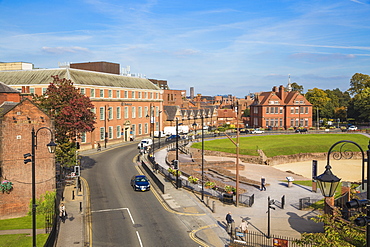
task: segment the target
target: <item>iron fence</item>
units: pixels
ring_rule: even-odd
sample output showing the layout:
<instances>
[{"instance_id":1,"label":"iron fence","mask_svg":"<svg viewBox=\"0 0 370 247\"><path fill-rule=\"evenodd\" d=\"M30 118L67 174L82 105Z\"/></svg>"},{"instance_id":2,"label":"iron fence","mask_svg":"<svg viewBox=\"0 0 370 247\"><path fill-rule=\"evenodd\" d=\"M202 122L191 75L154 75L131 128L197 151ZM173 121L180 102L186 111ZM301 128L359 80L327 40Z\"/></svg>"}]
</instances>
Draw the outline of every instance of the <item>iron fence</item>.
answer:
<instances>
[{"instance_id":1,"label":"iron fence","mask_svg":"<svg viewBox=\"0 0 370 247\"><path fill-rule=\"evenodd\" d=\"M246 247L244 246L253 247L267 247L278 246L301 247L310 247L314 246L310 244L299 244L295 241L300 240L298 239L293 238L284 236L276 235L271 235L269 239L265 234L259 233L261 232L250 231L247 233L243 233L235 231L233 237L232 235L231 243L228 245L231 247Z\"/></svg>"},{"instance_id":2,"label":"iron fence","mask_svg":"<svg viewBox=\"0 0 370 247\"><path fill-rule=\"evenodd\" d=\"M320 200L318 199L313 199L309 197L307 197L299 199L299 210L303 210L309 208L310 208L310 206Z\"/></svg>"}]
</instances>

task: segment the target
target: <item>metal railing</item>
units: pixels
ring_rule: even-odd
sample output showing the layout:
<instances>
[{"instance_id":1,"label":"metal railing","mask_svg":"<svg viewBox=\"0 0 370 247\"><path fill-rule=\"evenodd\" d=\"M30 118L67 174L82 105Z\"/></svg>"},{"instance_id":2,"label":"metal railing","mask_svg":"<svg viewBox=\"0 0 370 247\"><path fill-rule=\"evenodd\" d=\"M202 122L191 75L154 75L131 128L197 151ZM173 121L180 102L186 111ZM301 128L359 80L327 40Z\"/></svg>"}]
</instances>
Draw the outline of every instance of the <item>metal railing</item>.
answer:
<instances>
[{"instance_id":1,"label":"metal railing","mask_svg":"<svg viewBox=\"0 0 370 247\"><path fill-rule=\"evenodd\" d=\"M300 239L298 239L277 235L273 235L269 238L265 235L259 232L249 231L250 232L243 234L245 233L238 232L235 230L231 236L232 240L230 244L227 246L234 247L246 247L244 246L253 247L264 247L283 246L296 247L300 246L301 247L310 247L314 246L310 244L299 244L295 242Z\"/></svg>"},{"instance_id":2,"label":"metal railing","mask_svg":"<svg viewBox=\"0 0 370 247\"><path fill-rule=\"evenodd\" d=\"M299 199L299 210L303 210L309 208L310 208L310 206L320 200L318 199L313 199L309 197L307 197Z\"/></svg>"}]
</instances>

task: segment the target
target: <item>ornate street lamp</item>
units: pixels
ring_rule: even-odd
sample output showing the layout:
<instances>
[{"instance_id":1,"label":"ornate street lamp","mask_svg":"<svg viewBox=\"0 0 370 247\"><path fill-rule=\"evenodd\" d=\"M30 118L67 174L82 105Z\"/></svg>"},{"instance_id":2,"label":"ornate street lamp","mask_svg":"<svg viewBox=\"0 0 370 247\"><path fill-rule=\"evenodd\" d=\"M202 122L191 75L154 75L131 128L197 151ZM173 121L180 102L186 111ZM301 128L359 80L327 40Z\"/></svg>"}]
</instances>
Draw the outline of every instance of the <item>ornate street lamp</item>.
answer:
<instances>
[{"instance_id":1,"label":"ornate street lamp","mask_svg":"<svg viewBox=\"0 0 370 247\"><path fill-rule=\"evenodd\" d=\"M51 142L46 145L50 153L54 153L56 149L57 144L54 143L54 138L52 130L47 127L41 127L35 132L34 128L33 127L31 133L32 143L31 141L32 145L31 149L33 153L29 154L30 153L24 154L24 159L25 157L24 163L32 162L32 223L33 243L33 247L36 247L36 206L37 208L36 201L36 188L35 183L36 185L35 176L35 169L36 163L35 165L36 156L35 158L37 146L37 136L38 132L42 129L46 129L50 132L51 136ZM31 159L27 158L31 156Z\"/></svg>"},{"instance_id":2,"label":"ornate street lamp","mask_svg":"<svg viewBox=\"0 0 370 247\"><path fill-rule=\"evenodd\" d=\"M343 140L344 141L339 141L332 145L328 152L327 157L327 163L325 172L317 177L318 185L322 193L326 200L330 197L333 203L333 196L338 185L341 180L331 172L330 159L331 153L334 159L339 160L343 158L346 159L351 159L353 156L353 152L349 150L344 150L345 144L352 144L356 146L360 150L362 159L362 186L364 189L365 179L365 162L367 162L367 182L366 180L367 188L367 199L359 201L354 200L346 203L347 208L352 208L367 207L367 215L360 217L355 220L355 224L367 227L366 232L366 246L370 247L370 202L370 185L369 181L370 177L370 140L369 143L367 153L367 158L366 158L363 150L360 145L353 141ZM333 148L341 143L339 151L334 151L332 152Z\"/></svg>"},{"instance_id":3,"label":"ornate street lamp","mask_svg":"<svg viewBox=\"0 0 370 247\"><path fill-rule=\"evenodd\" d=\"M336 190L341 180L341 179L334 175L331 170L331 167L328 163L325 168L326 169L324 173L316 177L317 181L318 181L318 185L324 197L333 197Z\"/></svg>"}]
</instances>

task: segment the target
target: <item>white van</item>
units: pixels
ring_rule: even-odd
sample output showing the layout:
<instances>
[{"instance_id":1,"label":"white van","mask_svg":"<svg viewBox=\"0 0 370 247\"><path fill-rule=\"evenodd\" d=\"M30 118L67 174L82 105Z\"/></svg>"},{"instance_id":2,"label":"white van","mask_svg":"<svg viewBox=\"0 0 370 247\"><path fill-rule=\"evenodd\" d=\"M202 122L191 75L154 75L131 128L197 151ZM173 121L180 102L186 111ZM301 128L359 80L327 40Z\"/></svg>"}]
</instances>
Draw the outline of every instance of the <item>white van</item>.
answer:
<instances>
[{"instance_id":1,"label":"white van","mask_svg":"<svg viewBox=\"0 0 370 247\"><path fill-rule=\"evenodd\" d=\"M153 144L152 139L142 139L140 143L138 145L138 149L142 148L149 147Z\"/></svg>"},{"instance_id":2,"label":"white van","mask_svg":"<svg viewBox=\"0 0 370 247\"><path fill-rule=\"evenodd\" d=\"M154 131L154 136L155 138L159 138L159 134L160 136L161 137L166 137L165 133L162 131Z\"/></svg>"}]
</instances>

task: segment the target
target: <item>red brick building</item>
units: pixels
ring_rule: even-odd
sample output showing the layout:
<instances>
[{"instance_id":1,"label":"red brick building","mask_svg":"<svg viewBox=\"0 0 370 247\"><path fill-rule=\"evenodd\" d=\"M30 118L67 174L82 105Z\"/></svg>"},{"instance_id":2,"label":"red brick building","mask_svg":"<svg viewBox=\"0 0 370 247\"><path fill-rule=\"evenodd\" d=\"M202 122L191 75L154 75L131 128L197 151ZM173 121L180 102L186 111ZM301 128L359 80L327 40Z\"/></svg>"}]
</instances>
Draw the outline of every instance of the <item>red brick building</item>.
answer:
<instances>
[{"instance_id":1,"label":"red brick building","mask_svg":"<svg viewBox=\"0 0 370 247\"><path fill-rule=\"evenodd\" d=\"M0 219L17 217L26 215L29 210L29 205L32 195L32 167L31 163L24 164L24 158L22 154L31 153L32 145L32 141L31 132L33 127L36 131L43 126L53 130L53 125L51 119L40 109L27 98L22 98L20 92L7 86L0 82L0 182L7 180L13 183L13 190L9 193L0 193ZM47 191L53 191L55 188L55 168L54 155L49 153L46 146L50 141L50 132L42 128L37 135L37 149L35 154L36 160L35 179L36 177L36 197L38 198Z\"/></svg>"},{"instance_id":2,"label":"red brick building","mask_svg":"<svg viewBox=\"0 0 370 247\"><path fill-rule=\"evenodd\" d=\"M282 85L278 88L274 86L270 92L263 92L256 95L254 101L250 107L250 125L253 127L263 127L261 128L271 127L274 129L283 129L303 127L307 128L312 127L312 104L302 95L296 91L286 91Z\"/></svg>"},{"instance_id":3,"label":"red brick building","mask_svg":"<svg viewBox=\"0 0 370 247\"><path fill-rule=\"evenodd\" d=\"M11 71L0 71L0 79L3 83L21 91L22 87L27 87L30 94L40 95L44 93L49 85L53 80L52 76L69 79L73 82L75 87L79 88L81 93L89 97L95 107L91 109L96 115L96 123L94 131L90 133L81 133L81 149L88 149L95 148L98 142L104 147L108 142L110 144L130 141L130 137L137 138L147 137L151 132L151 128L157 131L160 125L159 120L163 121L163 117L159 115L163 112L162 95L164 91L147 79L143 78L131 77L107 73L67 68L59 68L57 69L42 69ZM148 118L152 111L152 121Z\"/></svg>"}]
</instances>

